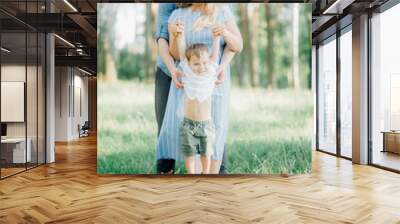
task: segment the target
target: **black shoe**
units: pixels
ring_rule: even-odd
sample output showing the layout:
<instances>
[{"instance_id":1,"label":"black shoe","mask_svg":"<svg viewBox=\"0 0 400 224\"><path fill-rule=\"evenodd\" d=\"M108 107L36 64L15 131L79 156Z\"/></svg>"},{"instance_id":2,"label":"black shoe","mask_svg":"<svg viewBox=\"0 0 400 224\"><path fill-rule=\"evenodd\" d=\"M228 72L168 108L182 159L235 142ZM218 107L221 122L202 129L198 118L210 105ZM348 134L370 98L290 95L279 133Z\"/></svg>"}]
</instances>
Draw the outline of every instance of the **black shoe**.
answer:
<instances>
[{"instance_id":1,"label":"black shoe","mask_svg":"<svg viewBox=\"0 0 400 224\"><path fill-rule=\"evenodd\" d=\"M175 162L175 160L173 159L159 159L157 162L157 174L174 174Z\"/></svg>"},{"instance_id":2,"label":"black shoe","mask_svg":"<svg viewBox=\"0 0 400 224\"><path fill-rule=\"evenodd\" d=\"M220 168L219 174L226 175L224 174L229 174L225 166L221 165Z\"/></svg>"}]
</instances>

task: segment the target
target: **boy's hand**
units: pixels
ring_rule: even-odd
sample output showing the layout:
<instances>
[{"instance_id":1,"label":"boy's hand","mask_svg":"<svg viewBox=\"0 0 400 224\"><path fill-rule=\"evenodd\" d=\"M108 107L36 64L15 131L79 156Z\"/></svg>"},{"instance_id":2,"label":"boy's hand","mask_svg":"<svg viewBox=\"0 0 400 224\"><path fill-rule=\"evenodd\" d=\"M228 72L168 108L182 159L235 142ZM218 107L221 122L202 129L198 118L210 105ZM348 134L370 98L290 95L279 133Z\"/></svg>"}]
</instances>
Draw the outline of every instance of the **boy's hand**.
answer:
<instances>
[{"instance_id":1,"label":"boy's hand","mask_svg":"<svg viewBox=\"0 0 400 224\"><path fill-rule=\"evenodd\" d=\"M182 70L181 72L180 70L175 68L171 72L171 77L177 89L178 88L183 88L183 85L179 80L180 77L183 76Z\"/></svg>"},{"instance_id":2,"label":"boy's hand","mask_svg":"<svg viewBox=\"0 0 400 224\"><path fill-rule=\"evenodd\" d=\"M180 21L176 21L172 24L171 29L171 31L174 36L177 36L183 34L184 30L184 24Z\"/></svg>"},{"instance_id":3,"label":"boy's hand","mask_svg":"<svg viewBox=\"0 0 400 224\"><path fill-rule=\"evenodd\" d=\"M212 25L212 30L213 36L220 36L225 37L225 36L227 32L227 30L225 24L221 23L223 24L217 24L213 26Z\"/></svg>"},{"instance_id":4,"label":"boy's hand","mask_svg":"<svg viewBox=\"0 0 400 224\"><path fill-rule=\"evenodd\" d=\"M217 70L217 80L215 81L215 85L218 86L223 83L225 76L225 72L223 67L219 66Z\"/></svg>"},{"instance_id":5,"label":"boy's hand","mask_svg":"<svg viewBox=\"0 0 400 224\"><path fill-rule=\"evenodd\" d=\"M213 38L213 42L215 42L219 43L221 39L221 36L214 36L213 34L212 40Z\"/></svg>"}]
</instances>

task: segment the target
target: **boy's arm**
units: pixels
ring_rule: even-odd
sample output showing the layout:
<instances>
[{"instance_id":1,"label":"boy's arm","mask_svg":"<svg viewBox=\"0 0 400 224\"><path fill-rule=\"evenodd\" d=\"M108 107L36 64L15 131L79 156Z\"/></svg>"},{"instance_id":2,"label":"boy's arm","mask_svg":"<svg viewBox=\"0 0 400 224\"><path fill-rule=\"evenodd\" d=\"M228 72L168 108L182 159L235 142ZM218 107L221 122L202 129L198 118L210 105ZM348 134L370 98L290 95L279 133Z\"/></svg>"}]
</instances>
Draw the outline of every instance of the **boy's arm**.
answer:
<instances>
[{"instance_id":1,"label":"boy's arm","mask_svg":"<svg viewBox=\"0 0 400 224\"><path fill-rule=\"evenodd\" d=\"M169 38L169 50L170 54L174 57L174 59L178 60L180 56L179 54L178 47L178 36L182 34L184 30L184 27L182 23L178 21L171 23L168 24Z\"/></svg>"},{"instance_id":2,"label":"boy's arm","mask_svg":"<svg viewBox=\"0 0 400 224\"><path fill-rule=\"evenodd\" d=\"M186 47L185 42L185 38L184 33L180 33L182 34L177 35L176 39L177 43L177 49L178 47L177 51L178 49L179 59L182 61L187 61L186 55L185 53Z\"/></svg>"},{"instance_id":3,"label":"boy's arm","mask_svg":"<svg viewBox=\"0 0 400 224\"><path fill-rule=\"evenodd\" d=\"M213 40L212 47L211 51L210 60L215 63L218 63L218 57L220 45L220 41L221 37L219 36L213 36Z\"/></svg>"},{"instance_id":4,"label":"boy's arm","mask_svg":"<svg viewBox=\"0 0 400 224\"><path fill-rule=\"evenodd\" d=\"M222 57L220 64L220 67L224 69L225 68L229 65L233 58L236 53L230 49L230 48L226 46L224 49Z\"/></svg>"},{"instance_id":5,"label":"boy's arm","mask_svg":"<svg viewBox=\"0 0 400 224\"><path fill-rule=\"evenodd\" d=\"M169 42L169 51L171 55L176 60L180 59L179 58L179 54L177 50L177 44L176 37L170 33Z\"/></svg>"}]
</instances>

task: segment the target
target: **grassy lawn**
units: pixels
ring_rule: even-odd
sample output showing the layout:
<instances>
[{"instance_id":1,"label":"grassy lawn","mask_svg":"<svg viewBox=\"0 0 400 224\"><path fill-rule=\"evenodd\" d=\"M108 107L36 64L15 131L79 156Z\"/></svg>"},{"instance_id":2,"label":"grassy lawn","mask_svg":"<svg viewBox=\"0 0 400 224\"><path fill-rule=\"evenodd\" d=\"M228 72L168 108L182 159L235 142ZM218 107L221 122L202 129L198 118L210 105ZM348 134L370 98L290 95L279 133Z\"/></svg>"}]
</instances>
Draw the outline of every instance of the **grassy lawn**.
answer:
<instances>
[{"instance_id":1,"label":"grassy lawn","mask_svg":"<svg viewBox=\"0 0 400 224\"><path fill-rule=\"evenodd\" d=\"M241 89L233 87L231 93L230 119L228 137L226 148L229 162L228 171L233 174L277 174L282 173L297 174L311 171L311 143L313 104L311 91L280 90L270 91L262 89ZM123 82L110 85L106 83L98 82L98 160L97 167L98 173L129 174L151 174L156 172L156 157L155 148L157 140L156 133L157 129L154 110L154 86L147 84L139 84L131 82ZM177 173L185 173L184 167L181 162L177 167Z\"/></svg>"}]
</instances>

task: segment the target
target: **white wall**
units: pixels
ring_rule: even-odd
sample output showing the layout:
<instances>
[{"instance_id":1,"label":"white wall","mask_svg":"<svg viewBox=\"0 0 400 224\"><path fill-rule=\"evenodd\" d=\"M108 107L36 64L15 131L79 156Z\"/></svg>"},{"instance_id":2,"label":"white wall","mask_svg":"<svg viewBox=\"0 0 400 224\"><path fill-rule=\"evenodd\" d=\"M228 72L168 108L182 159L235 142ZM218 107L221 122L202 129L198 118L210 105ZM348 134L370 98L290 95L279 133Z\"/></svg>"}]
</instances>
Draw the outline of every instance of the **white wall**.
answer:
<instances>
[{"instance_id":1,"label":"white wall","mask_svg":"<svg viewBox=\"0 0 400 224\"><path fill-rule=\"evenodd\" d=\"M45 155L45 138L44 140L45 132L45 120L44 111L45 101L44 76L41 65L37 67L29 65L27 66L19 64L3 64L1 67L1 82L24 82L26 86L26 107L25 104L25 100L23 100L22 107L16 108L12 108L3 106L1 109L3 113L17 113L17 109L22 115L23 119L19 122L5 122L7 125L7 137L12 138L24 138L26 135L31 144L29 146L31 149L32 162L36 162L37 158L39 163L44 163ZM4 91L6 89L2 89L2 99L9 98ZM24 94L24 90L20 90L20 94ZM26 121L24 117L26 111Z\"/></svg>"},{"instance_id":2,"label":"white wall","mask_svg":"<svg viewBox=\"0 0 400 224\"><path fill-rule=\"evenodd\" d=\"M75 68L69 67L56 67L56 78L55 109L56 125L55 140L58 141L67 141L79 138L78 128L78 124L83 125L88 119L88 78L82 75L84 74ZM79 110L79 105L81 106L81 114Z\"/></svg>"},{"instance_id":3,"label":"white wall","mask_svg":"<svg viewBox=\"0 0 400 224\"><path fill-rule=\"evenodd\" d=\"M69 106L68 99L69 101L68 91L69 93L68 87L69 89L70 80L69 69L66 67L56 67L55 70L55 141L68 141L68 123L69 112L68 110Z\"/></svg>"},{"instance_id":4,"label":"white wall","mask_svg":"<svg viewBox=\"0 0 400 224\"><path fill-rule=\"evenodd\" d=\"M31 74L36 74L36 67L30 66L25 67L25 65L1 65L1 81L4 82L16 81L21 82L26 82L25 77L26 79L26 72L28 72L28 83L31 88L27 88L27 108L28 132L28 136L35 131L35 137L36 135L36 123L37 119L36 110L37 105L36 92L36 80L32 80ZM25 137L25 130L26 122L7 122L7 137ZM1 108L1 110L7 110L7 108ZM1 97L6 97L5 95ZM21 109L24 110L24 108Z\"/></svg>"},{"instance_id":5,"label":"white wall","mask_svg":"<svg viewBox=\"0 0 400 224\"><path fill-rule=\"evenodd\" d=\"M12 81L25 82L26 69L25 65L2 65L1 68L1 81L3 82ZM7 122L7 133L8 137L25 137L25 122ZM7 110L7 108L1 108L1 110ZM33 69L30 67L28 67L28 71L29 70Z\"/></svg>"}]
</instances>

